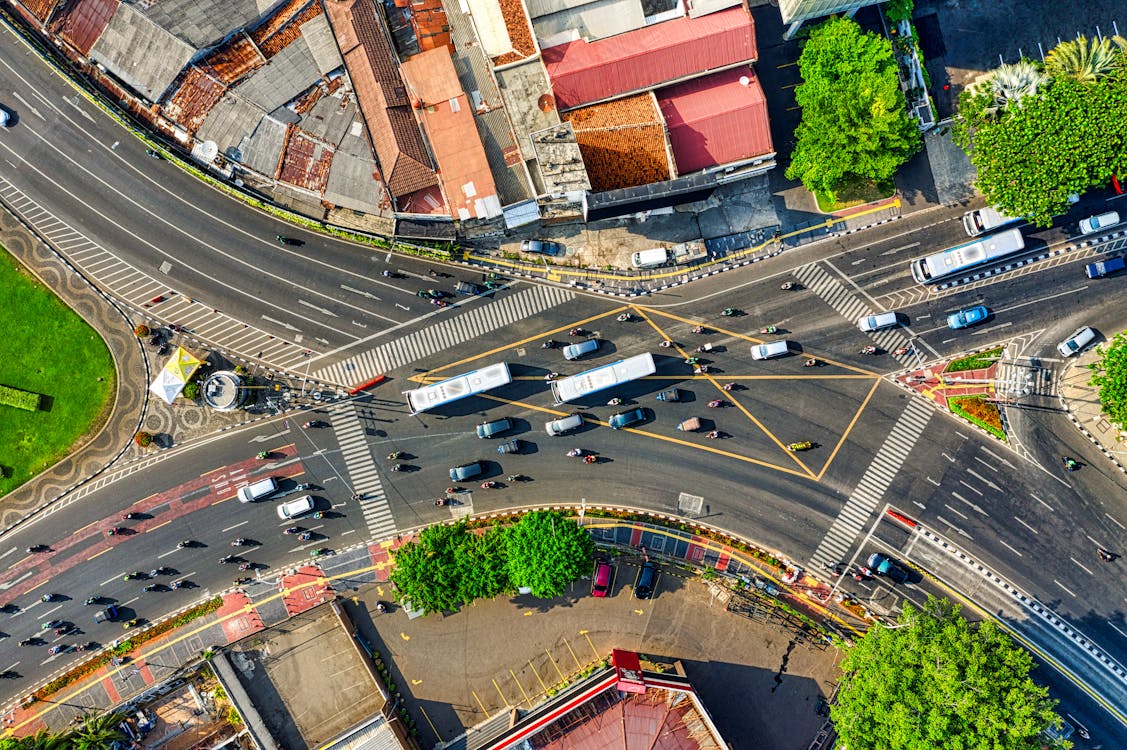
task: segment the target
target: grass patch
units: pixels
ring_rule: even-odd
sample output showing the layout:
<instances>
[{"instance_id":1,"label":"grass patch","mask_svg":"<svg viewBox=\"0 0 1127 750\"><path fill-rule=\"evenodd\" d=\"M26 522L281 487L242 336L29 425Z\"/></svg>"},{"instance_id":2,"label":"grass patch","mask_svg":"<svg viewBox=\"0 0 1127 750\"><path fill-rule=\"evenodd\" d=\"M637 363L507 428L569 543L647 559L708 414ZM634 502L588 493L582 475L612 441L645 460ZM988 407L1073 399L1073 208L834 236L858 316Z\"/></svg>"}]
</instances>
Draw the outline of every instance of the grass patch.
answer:
<instances>
[{"instance_id":1,"label":"grass patch","mask_svg":"<svg viewBox=\"0 0 1127 750\"><path fill-rule=\"evenodd\" d=\"M4 320L4 335L0 337L0 384L42 395L38 411L29 411L0 405L0 496L8 493L69 453L73 446L98 427L108 415L117 379L112 357L99 335L5 251L0 253L0 320Z\"/></svg>"},{"instance_id":2,"label":"grass patch","mask_svg":"<svg viewBox=\"0 0 1127 750\"><path fill-rule=\"evenodd\" d=\"M980 396L972 396L948 399L948 404L951 411L963 417L982 429L1003 440L1006 438L999 410L996 404L987 401Z\"/></svg>"},{"instance_id":3,"label":"grass patch","mask_svg":"<svg viewBox=\"0 0 1127 750\"><path fill-rule=\"evenodd\" d=\"M1000 358L1003 351L1003 347L998 347L951 361L944 370L944 372L958 372L977 369L984 369L995 363Z\"/></svg>"},{"instance_id":4,"label":"grass patch","mask_svg":"<svg viewBox=\"0 0 1127 750\"><path fill-rule=\"evenodd\" d=\"M885 182L861 181L844 185L832 193L814 192L819 209L823 212L830 213L843 209L861 205L891 197L895 192L895 185L891 179Z\"/></svg>"}]
</instances>

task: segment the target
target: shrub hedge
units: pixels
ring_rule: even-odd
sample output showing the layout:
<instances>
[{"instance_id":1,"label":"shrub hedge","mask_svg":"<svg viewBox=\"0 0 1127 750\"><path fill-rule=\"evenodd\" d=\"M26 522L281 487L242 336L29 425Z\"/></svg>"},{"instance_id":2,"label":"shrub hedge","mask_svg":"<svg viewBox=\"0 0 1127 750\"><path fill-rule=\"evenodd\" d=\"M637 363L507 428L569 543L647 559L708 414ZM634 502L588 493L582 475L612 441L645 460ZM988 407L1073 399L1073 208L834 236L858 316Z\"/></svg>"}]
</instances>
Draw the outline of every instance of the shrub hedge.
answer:
<instances>
[{"instance_id":1,"label":"shrub hedge","mask_svg":"<svg viewBox=\"0 0 1127 750\"><path fill-rule=\"evenodd\" d=\"M41 398L40 394L0 385L0 405L5 405L33 412L39 409Z\"/></svg>"}]
</instances>

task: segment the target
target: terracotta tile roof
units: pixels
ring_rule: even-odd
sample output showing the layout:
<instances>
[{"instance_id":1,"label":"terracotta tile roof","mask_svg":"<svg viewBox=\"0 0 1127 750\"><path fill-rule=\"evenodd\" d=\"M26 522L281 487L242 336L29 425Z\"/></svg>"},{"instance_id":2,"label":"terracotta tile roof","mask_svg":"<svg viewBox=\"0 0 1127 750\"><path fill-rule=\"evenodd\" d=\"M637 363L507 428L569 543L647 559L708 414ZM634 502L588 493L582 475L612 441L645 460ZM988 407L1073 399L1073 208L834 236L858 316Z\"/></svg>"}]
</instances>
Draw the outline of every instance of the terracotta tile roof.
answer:
<instances>
[{"instance_id":1,"label":"terracotta tile roof","mask_svg":"<svg viewBox=\"0 0 1127 750\"><path fill-rule=\"evenodd\" d=\"M181 74L179 85L175 88L173 93L162 106L164 116L180 125L191 134L195 134L214 105L220 100L227 89L226 85L212 77L200 67L192 66Z\"/></svg>"},{"instance_id":2,"label":"terracotta tile roof","mask_svg":"<svg viewBox=\"0 0 1127 750\"><path fill-rule=\"evenodd\" d=\"M486 218L500 212L500 203L485 151L480 139L469 100L462 89L448 47L440 47L411 57L401 65L401 72L410 90L420 103L419 113L437 164L439 181L449 209L458 219Z\"/></svg>"},{"instance_id":3,"label":"terracotta tile roof","mask_svg":"<svg viewBox=\"0 0 1127 750\"><path fill-rule=\"evenodd\" d=\"M513 51L497 57L493 59L493 63L498 66L524 59L536 53L536 48L532 34L530 22L526 14L521 0L496 0L499 4Z\"/></svg>"},{"instance_id":4,"label":"terracotta tile roof","mask_svg":"<svg viewBox=\"0 0 1127 750\"><path fill-rule=\"evenodd\" d=\"M251 39L243 33L239 33L204 58L200 63L217 79L228 85L233 85L251 72L265 64L266 60Z\"/></svg>"},{"instance_id":5,"label":"terracotta tile roof","mask_svg":"<svg viewBox=\"0 0 1127 750\"><path fill-rule=\"evenodd\" d=\"M449 22L442 4L441 0L413 0L410 4L411 12L411 24L419 44L420 50L425 51L445 46L453 52L454 48L451 38Z\"/></svg>"},{"instance_id":6,"label":"terracotta tile roof","mask_svg":"<svg viewBox=\"0 0 1127 750\"><path fill-rule=\"evenodd\" d=\"M395 198L438 184L420 131L414 119L398 69L398 61L370 0L325 0L328 16L344 58L389 193Z\"/></svg>"},{"instance_id":7,"label":"terracotta tile roof","mask_svg":"<svg viewBox=\"0 0 1127 750\"><path fill-rule=\"evenodd\" d=\"M753 20L743 5L696 18L684 17L589 43L581 40L545 49L542 54L560 109L567 109L692 78L718 69L754 61L757 55Z\"/></svg>"},{"instance_id":8,"label":"terracotta tile roof","mask_svg":"<svg viewBox=\"0 0 1127 750\"><path fill-rule=\"evenodd\" d=\"M560 114L563 120L571 122L594 191L598 192L647 184L671 179L672 174L666 151L663 127L651 94L647 93L575 110Z\"/></svg>"},{"instance_id":9,"label":"terracotta tile roof","mask_svg":"<svg viewBox=\"0 0 1127 750\"><path fill-rule=\"evenodd\" d=\"M259 42L257 33L255 39L260 49L268 60L298 38L301 34L301 25L322 14L322 9L319 3L313 2L303 9L297 15L292 17L274 33Z\"/></svg>"},{"instance_id":10,"label":"terracotta tile roof","mask_svg":"<svg viewBox=\"0 0 1127 750\"><path fill-rule=\"evenodd\" d=\"M296 127L290 127L288 133L279 177L282 181L322 194L327 187L329 171L335 151L332 147L315 141Z\"/></svg>"},{"instance_id":11,"label":"terracotta tile roof","mask_svg":"<svg viewBox=\"0 0 1127 750\"><path fill-rule=\"evenodd\" d=\"M251 32L251 39L259 46L289 22L293 16L308 4L309 0L290 0L283 5L276 9L273 14Z\"/></svg>"},{"instance_id":12,"label":"terracotta tile roof","mask_svg":"<svg viewBox=\"0 0 1127 750\"><path fill-rule=\"evenodd\" d=\"M689 81L659 90L656 94L667 127L676 165L680 174L687 174L709 167L773 153L765 96L753 69L742 67Z\"/></svg>"},{"instance_id":13,"label":"terracotta tile roof","mask_svg":"<svg viewBox=\"0 0 1127 750\"><path fill-rule=\"evenodd\" d=\"M85 56L88 56L95 42L105 29L118 5L118 0L78 0L68 4L64 10L57 15L51 26L53 32L64 38ZM48 12L55 2L47 2ZM23 3L30 8L34 3Z\"/></svg>"}]
</instances>

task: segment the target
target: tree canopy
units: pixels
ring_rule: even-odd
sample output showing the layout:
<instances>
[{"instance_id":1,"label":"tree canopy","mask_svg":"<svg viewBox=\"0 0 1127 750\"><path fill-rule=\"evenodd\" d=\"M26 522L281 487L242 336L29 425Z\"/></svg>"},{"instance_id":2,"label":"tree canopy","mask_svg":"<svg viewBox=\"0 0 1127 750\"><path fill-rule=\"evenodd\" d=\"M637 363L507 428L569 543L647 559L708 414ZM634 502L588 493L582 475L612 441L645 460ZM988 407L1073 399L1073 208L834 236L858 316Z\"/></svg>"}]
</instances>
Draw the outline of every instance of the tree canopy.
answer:
<instances>
[{"instance_id":1,"label":"tree canopy","mask_svg":"<svg viewBox=\"0 0 1127 750\"><path fill-rule=\"evenodd\" d=\"M593 559L593 544L588 533L571 519L557 512L541 511L525 515L508 527L498 523L484 530L471 530L464 521L453 525L437 525L424 529L416 540L394 551L395 567L389 578L396 584L399 599L426 613L454 610L466 602L513 592L518 586L528 586L536 597L548 598L560 595L571 581L589 570Z\"/></svg>"},{"instance_id":2,"label":"tree canopy","mask_svg":"<svg viewBox=\"0 0 1127 750\"><path fill-rule=\"evenodd\" d=\"M1096 348L1101 358L1089 366L1093 371L1091 384L1097 387L1102 411L1121 431L1127 429L1127 332L1119 332L1107 345Z\"/></svg>"},{"instance_id":3,"label":"tree canopy","mask_svg":"<svg viewBox=\"0 0 1127 750\"><path fill-rule=\"evenodd\" d=\"M907 115L905 98L900 87L891 43L882 37L864 32L853 19L838 17L825 22L812 31L798 62L803 82L796 88L795 98L802 110L802 120L795 132L796 144L786 175L789 179L799 179L808 190L829 193L854 182L866 180L887 180L922 144L920 133Z\"/></svg>"},{"instance_id":4,"label":"tree canopy","mask_svg":"<svg viewBox=\"0 0 1127 750\"><path fill-rule=\"evenodd\" d=\"M125 733L118 727L124 717L116 713L96 715L87 715L79 726L74 729L58 733L50 733L42 728L34 735L25 737L7 737L0 739L0 750L108 750L126 739Z\"/></svg>"},{"instance_id":5,"label":"tree canopy","mask_svg":"<svg viewBox=\"0 0 1127 750\"><path fill-rule=\"evenodd\" d=\"M1127 175L1127 66L1123 38L1088 42L1083 37L1060 44L1046 56L1046 66L1030 61L1000 67L960 95L959 118L955 125L955 141L967 151L977 172L976 185L992 204L1010 216L1025 216L1038 225L1049 226L1053 216L1068 210L1068 196L1109 182L1112 175Z\"/></svg>"},{"instance_id":6,"label":"tree canopy","mask_svg":"<svg viewBox=\"0 0 1127 750\"><path fill-rule=\"evenodd\" d=\"M972 627L960 614L960 607L931 597L921 611L906 603L896 627L876 626L852 646L846 647L842 666L843 674L837 702L830 711L842 745L854 750L931 750L939 747L957 750L1040 750L1044 745L1043 730L1059 722L1046 688L1033 684L1028 675L1033 666L1031 654L1020 648L991 620Z\"/></svg>"}]
</instances>

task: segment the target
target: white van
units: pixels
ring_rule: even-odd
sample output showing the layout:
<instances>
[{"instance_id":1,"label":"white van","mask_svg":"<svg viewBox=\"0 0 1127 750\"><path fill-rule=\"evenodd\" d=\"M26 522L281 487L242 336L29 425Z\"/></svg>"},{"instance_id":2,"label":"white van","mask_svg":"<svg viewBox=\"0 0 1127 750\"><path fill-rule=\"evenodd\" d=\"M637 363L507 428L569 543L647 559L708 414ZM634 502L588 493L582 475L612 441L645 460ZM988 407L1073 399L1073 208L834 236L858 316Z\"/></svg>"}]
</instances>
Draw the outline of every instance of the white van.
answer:
<instances>
[{"instance_id":1,"label":"white van","mask_svg":"<svg viewBox=\"0 0 1127 750\"><path fill-rule=\"evenodd\" d=\"M545 426L546 432L549 436L558 436L579 428L584 422L583 418L580 414L574 413L565 417L547 422Z\"/></svg>"},{"instance_id":2,"label":"white van","mask_svg":"<svg viewBox=\"0 0 1127 750\"><path fill-rule=\"evenodd\" d=\"M245 503L254 502L269 497L278 491L278 487L277 480L273 477L268 477L257 482L238 488L237 494L240 502Z\"/></svg>"},{"instance_id":3,"label":"white van","mask_svg":"<svg viewBox=\"0 0 1127 750\"><path fill-rule=\"evenodd\" d=\"M575 360L589 353L596 351L599 347L600 342L598 338L592 338L578 343L569 345L564 347L563 352L565 359L570 360Z\"/></svg>"},{"instance_id":4,"label":"white van","mask_svg":"<svg viewBox=\"0 0 1127 750\"><path fill-rule=\"evenodd\" d=\"M1120 223L1120 218L1117 212L1112 211L1083 219L1079 223L1080 234L1087 235L1095 233L1116 225Z\"/></svg>"},{"instance_id":5,"label":"white van","mask_svg":"<svg viewBox=\"0 0 1127 750\"><path fill-rule=\"evenodd\" d=\"M859 319L857 325L861 332L872 332L888 328L896 327L900 322L898 314L895 310L874 315L864 316Z\"/></svg>"},{"instance_id":6,"label":"white van","mask_svg":"<svg viewBox=\"0 0 1127 750\"><path fill-rule=\"evenodd\" d=\"M751 347L751 355L754 360L764 360L779 357L789 353L789 342L785 340L772 341L765 344L755 345Z\"/></svg>"},{"instance_id":7,"label":"white van","mask_svg":"<svg viewBox=\"0 0 1127 750\"><path fill-rule=\"evenodd\" d=\"M664 248L656 248L633 253L631 257L633 267L637 269L645 269L658 267L666 264L669 259L668 251Z\"/></svg>"},{"instance_id":8,"label":"white van","mask_svg":"<svg viewBox=\"0 0 1127 750\"><path fill-rule=\"evenodd\" d=\"M991 206L967 212L963 215L964 230L968 236L975 237L1006 225L1021 220L1017 218L1007 216Z\"/></svg>"},{"instance_id":9,"label":"white van","mask_svg":"<svg viewBox=\"0 0 1127 750\"><path fill-rule=\"evenodd\" d=\"M1059 353L1064 357L1069 357L1079 352L1094 340L1096 336L1095 332L1089 326L1083 326L1075 331L1065 340L1059 344L1057 348Z\"/></svg>"},{"instance_id":10,"label":"white van","mask_svg":"<svg viewBox=\"0 0 1127 750\"><path fill-rule=\"evenodd\" d=\"M279 518L283 520L292 519L309 512L313 511L315 507L315 503L311 495L306 495L282 504L277 507L277 513Z\"/></svg>"}]
</instances>

